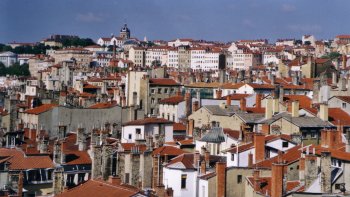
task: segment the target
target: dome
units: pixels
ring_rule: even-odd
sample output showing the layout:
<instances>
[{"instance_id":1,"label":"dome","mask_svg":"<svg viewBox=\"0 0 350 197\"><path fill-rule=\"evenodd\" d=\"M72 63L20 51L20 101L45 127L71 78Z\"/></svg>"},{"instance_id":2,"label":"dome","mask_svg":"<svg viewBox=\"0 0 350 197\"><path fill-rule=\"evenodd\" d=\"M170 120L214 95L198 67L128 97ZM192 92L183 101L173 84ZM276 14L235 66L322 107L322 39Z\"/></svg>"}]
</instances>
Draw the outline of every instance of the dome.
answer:
<instances>
[{"instance_id":1,"label":"dome","mask_svg":"<svg viewBox=\"0 0 350 197\"><path fill-rule=\"evenodd\" d=\"M121 32L130 32L130 31L127 26L127 23L126 25L125 23L123 28L121 28Z\"/></svg>"}]
</instances>

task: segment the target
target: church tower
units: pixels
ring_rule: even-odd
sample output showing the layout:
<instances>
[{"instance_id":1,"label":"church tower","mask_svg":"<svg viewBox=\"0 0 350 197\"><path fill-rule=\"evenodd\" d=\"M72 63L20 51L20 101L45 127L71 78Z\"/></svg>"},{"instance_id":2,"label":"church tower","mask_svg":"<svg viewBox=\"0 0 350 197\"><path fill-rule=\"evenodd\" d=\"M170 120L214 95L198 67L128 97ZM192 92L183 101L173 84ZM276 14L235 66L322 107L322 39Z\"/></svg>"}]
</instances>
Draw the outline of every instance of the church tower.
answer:
<instances>
[{"instance_id":1,"label":"church tower","mask_svg":"<svg viewBox=\"0 0 350 197\"><path fill-rule=\"evenodd\" d=\"M120 33L120 37L124 39L122 40L130 39L130 30L128 28L126 23L123 25L125 26L121 28Z\"/></svg>"}]
</instances>

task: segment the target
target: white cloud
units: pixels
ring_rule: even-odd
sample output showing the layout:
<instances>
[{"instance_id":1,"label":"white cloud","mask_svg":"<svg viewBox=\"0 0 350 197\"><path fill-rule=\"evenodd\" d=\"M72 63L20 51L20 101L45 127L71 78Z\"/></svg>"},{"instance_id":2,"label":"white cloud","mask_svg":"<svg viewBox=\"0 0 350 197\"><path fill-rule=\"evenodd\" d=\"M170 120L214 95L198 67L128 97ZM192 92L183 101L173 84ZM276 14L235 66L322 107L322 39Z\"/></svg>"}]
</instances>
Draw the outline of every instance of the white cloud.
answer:
<instances>
[{"instance_id":1,"label":"white cloud","mask_svg":"<svg viewBox=\"0 0 350 197\"><path fill-rule=\"evenodd\" d=\"M321 26L314 24L316 25L305 25L299 24L295 24L293 25L289 25L288 24L287 29L294 32L303 33L318 33L322 31L322 27Z\"/></svg>"},{"instance_id":2,"label":"white cloud","mask_svg":"<svg viewBox=\"0 0 350 197\"><path fill-rule=\"evenodd\" d=\"M294 5L288 4L283 4L281 9L283 10L281 11L287 12L291 12L297 9L296 8Z\"/></svg>"},{"instance_id":3,"label":"white cloud","mask_svg":"<svg viewBox=\"0 0 350 197\"><path fill-rule=\"evenodd\" d=\"M103 21L103 18L102 17L95 14L91 12L83 14L80 13L79 15L78 13L75 19L78 21L82 22L86 22L90 23L91 22L99 22Z\"/></svg>"}]
</instances>

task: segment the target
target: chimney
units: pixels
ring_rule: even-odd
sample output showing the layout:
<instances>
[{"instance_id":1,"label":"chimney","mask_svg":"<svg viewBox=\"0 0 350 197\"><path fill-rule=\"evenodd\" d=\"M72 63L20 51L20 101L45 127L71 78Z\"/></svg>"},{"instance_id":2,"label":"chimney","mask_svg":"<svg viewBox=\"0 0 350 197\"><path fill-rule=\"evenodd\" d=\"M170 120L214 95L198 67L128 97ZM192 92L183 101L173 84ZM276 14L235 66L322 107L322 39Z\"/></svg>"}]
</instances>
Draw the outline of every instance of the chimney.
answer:
<instances>
[{"instance_id":1,"label":"chimney","mask_svg":"<svg viewBox=\"0 0 350 197\"><path fill-rule=\"evenodd\" d=\"M333 86L337 86L337 73L336 72L332 72L332 84Z\"/></svg>"},{"instance_id":2,"label":"chimney","mask_svg":"<svg viewBox=\"0 0 350 197\"><path fill-rule=\"evenodd\" d=\"M23 195L23 173L21 170L19 174L18 185L18 197L22 197Z\"/></svg>"},{"instance_id":3,"label":"chimney","mask_svg":"<svg viewBox=\"0 0 350 197\"><path fill-rule=\"evenodd\" d=\"M201 94L199 89L196 93L196 95L198 102L198 108L202 107L201 106Z\"/></svg>"},{"instance_id":4,"label":"chimney","mask_svg":"<svg viewBox=\"0 0 350 197\"><path fill-rule=\"evenodd\" d=\"M350 130L347 130L346 133L346 152L350 152Z\"/></svg>"},{"instance_id":5,"label":"chimney","mask_svg":"<svg viewBox=\"0 0 350 197\"><path fill-rule=\"evenodd\" d=\"M271 84L271 85L275 85L275 80L276 76L274 75L272 75L270 80Z\"/></svg>"},{"instance_id":6,"label":"chimney","mask_svg":"<svg viewBox=\"0 0 350 197\"><path fill-rule=\"evenodd\" d=\"M193 166L195 166L197 169L199 166L200 159L200 155L199 151L197 151L194 153Z\"/></svg>"},{"instance_id":7,"label":"chimney","mask_svg":"<svg viewBox=\"0 0 350 197\"><path fill-rule=\"evenodd\" d=\"M187 135L189 136L193 136L194 126L194 119L189 119L187 125Z\"/></svg>"},{"instance_id":8,"label":"chimney","mask_svg":"<svg viewBox=\"0 0 350 197\"><path fill-rule=\"evenodd\" d=\"M216 191L217 197L225 197L226 195L226 163L224 162L217 162L216 165Z\"/></svg>"},{"instance_id":9,"label":"chimney","mask_svg":"<svg viewBox=\"0 0 350 197\"><path fill-rule=\"evenodd\" d=\"M202 160L201 163L201 167L200 172L202 175L206 174L206 162Z\"/></svg>"},{"instance_id":10,"label":"chimney","mask_svg":"<svg viewBox=\"0 0 350 197\"><path fill-rule=\"evenodd\" d=\"M250 152L248 155L248 166L249 168L253 167L253 154Z\"/></svg>"},{"instance_id":11,"label":"chimney","mask_svg":"<svg viewBox=\"0 0 350 197\"><path fill-rule=\"evenodd\" d=\"M38 143L38 146L40 146L39 149L40 154L46 154L48 151L48 140L45 139L45 137L41 137L43 138L40 140L40 143Z\"/></svg>"},{"instance_id":12,"label":"chimney","mask_svg":"<svg viewBox=\"0 0 350 197\"><path fill-rule=\"evenodd\" d=\"M265 119L269 119L272 118L273 109L272 104L273 106L273 100L269 98L266 99L265 114Z\"/></svg>"},{"instance_id":13,"label":"chimney","mask_svg":"<svg viewBox=\"0 0 350 197\"><path fill-rule=\"evenodd\" d=\"M340 81L340 85L339 89L342 91L346 91L346 89L347 79L344 77L342 77Z\"/></svg>"},{"instance_id":14,"label":"chimney","mask_svg":"<svg viewBox=\"0 0 350 197\"><path fill-rule=\"evenodd\" d=\"M222 91L223 90L219 89L217 90L216 91L216 99L221 99L222 95Z\"/></svg>"},{"instance_id":15,"label":"chimney","mask_svg":"<svg viewBox=\"0 0 350 197\"><path fill-rule=\"evenodd\" d=\"M232 96L228 95L226 97L226 104L227 106L231 106L231 97Z\"/></svg>"},{"instance_id":16,"label":"chimney","mask_svg":"<svg viewBox=\"0 0 350 197\"><path fill-rule=\"evenodd\" d=\"M256 94L256 102L255 107L257 108L261 108L261 101L263 96L261 95L263 94Z\"/></svg>"},{"instance_id":17,"label":"chimney","mask_svg":"<svg viewBox=\"0 0 350 197\"><path fill-rule=\"evenodd\" d=\"M111 175L112 171L112 160L111 155L113 154L112 145L103 145L102 148L102 165L101 163L102 171L102 176L103 180L108 180L108 177Z\"/></svg>"},{"instance_id":18,"label":"chimney","mask_svg":"<svg viewBox=\"0 0 350 197\"><path fill-rule=\"evenodd\" d=\"M277 114L279 111L279 99L277 98L273 98L273 114Z\"/></svg>"},{"instance_id":19,"label":"chimney","mask_svg":"<svg viewBox=\"0 0 350 197\"><path fill-rule=\"evenodd\" d=\"M321 191L324 193L331 193L331 170L332 172L331 163L331 153L327 151L323 152L321 152L321 165L320 163L321 169Z\"/></svg>"},{"instance_id":20,"label":"chimney","mask_svg":"<svg viewBox=\"0 0 350 197\"><path fill-rule=\"evenodd\" d=\"M283 196L284 175L284 171L285 165L282 163L272 163L271 176L271 197L279 197Z\"/></svg>"},{"instance_id":21,"label":"chimney","mask_svg":"<svg viewBox=\"0 0 350 197\"><path fill-rule=\"evenodd\" d=\"M61 146L58 140L56 142L55 140L54 146L53 159L54 163L59 164L61 164Z\"/></svg>"},{"instance_id":22,"label":"chimney","mask_svg":"<svg viewBox=\"0 0 350 197\"><path fill-rule=\"evenodd\" d=\"M261 161L265 160L265 135L261 133L254 133L254 140L255 156L255 163L257 163Z\"/></svg>"},{"instance_id":23,"label":"chimney","mask_svg":"<svg viewBox=\"0 0 350 197\"><path fill-rule=\"evenodd\" d=\"M133 99L132 97L133 105L134 106L136 107L137 105L137 92L134 91L133 94Z\"/></svg>"},{"instance_id":24,"label":"chimney","mask_svg":"<svg viewBox=\"0 0 350 197\"><path fill-rule=\"evenodd\" d=\"M121 180L119 176L109 176L108 182L113 185L120 185L121 184Z\"/></svg>"},{"instance_id":25,"label":"chimney","mask_svg":"<svg viewBox=\"0 0 350 197\"><path fill-rule=\"evenodd\" d=\"M283 103L281 102L283 102L284 92L284 87L281 85L279 88L279 102Z\"/></svg>"},{"instance_id":26,"label":"chimney","mask_svg":"<svg viewBox=\"0 0 350 197\"><path fill-rule=\"evenodd\" d=\"M102 174L102 155L102 150L101 146L97 145L93 145L92 150L92 164L91 175L91 179L95 180L96 179L101 178Z\"/></svg>"},{"instance_id":27,"label":"chimney","mask_svg":"<svg viewBox=\"0 0 350 197\"><path fill-rule=\"evenodd\" d=\"M194 101L193 104L192 108L193 112L197 111L199 108L199 102L198 101Z\"/></svg>"},{"instance_id":28,"label":"chimney","mask_svg":"<svg viewBox=\"0 0 350 197\"><path fill-rule=\"evenodd\" d=\"M296 101L292 101L292 111L291 114L292 112L292 117L299 117L299 101L295 100Z\"/></svg>"},{"instance_id":29,"label":"chimney","mask_svg":"<svg viewBox=\"0 0 350 197\"><path fill-rule=\"evenodd\" d=\"M346 69L347 63L347 56L344 54L343 53L342 60L342 65L343 69Z\"/></svg>"},{"instance_id":30,"label":"chimney","mask_svg":"<svg viewBox=\"0 0 350 197\"><path fill-rule=\"evenodd\" d=\"M254 169L253 174L254 184L253 188L254 186L254 190L256 190L256 191L260 189L260 171L258 169Z\"/></svg>"},{"instance_id":31,"label":"chimney","mask_svg":"<svg viewBox=\"0 0 350 197\"><path fill-rule=\"evenodd\" d=\"M186 107L185 105L186 111L186 116L187 118L190 114L191 116L191 101L192 103L191 98L191 94L188 90L185 94L185 101Z\"/></svg>"},{"instance_id":32,"label":"chimney","mask_svg":"<svg viewBox=\"0 0 350 197\"><path fill-rule=\"evenodd\" d=\"M305 188L309 188L313 182L317 177L318 173L317 162L317 157L314 155L306 154L305 157Z\"/></svg>"},{"instance_id":33,"label":"chimney","mask_svg":"<svg viewBox=\"0 0 350 197\"><path fill-rule=\"evenodd\" d=\"M319 107L320 107L319 114L319 118L323 120L324 121L328 121L328 116L329 118L328 113L328 104L324 103L321 103Z\"/></svg>"},{"instance_id":34,"label":"chimney","mask_svg":"<svg viewBox=\"0 0 350 197\"><path fill-rule=\"evenodd\" d=\"M245 98L241 98L240 101L240 110L242 111L246 111L246 99Z\"/></svg>"},{"instance_id":35,"label":"chimney","mask_svg":"<svg viewBox=\"0 0 350 197\"><path fill-rule=\"evenodd\" d=\"M299 160L299 179L302 181L304 181L305 177L305 157L302 155Z\"/></svg>"},{"instance_id":36,"label":"chimney","mask_svg":"<svg viewBox=\"0 0 350 197\"><path fill-rule=\"evenodd\" d=\"M314 79L313 84L313 96L312 103L315 104L315 103L319 103L319 96L320 84L320 80L318 79Z\"/></svg>"},{"instance_id":37,"label":"chimney","mask_svg":"<svg viewBox=\"0 0 350 197\"><path fill-rule=\"evenodd\" d=\"M206 164L206 167L210 168L209 167L210 157L210 153L207 149L205 152L205 153L204 157L205 155L204 159Z\"/></svg>"}]
</instances>

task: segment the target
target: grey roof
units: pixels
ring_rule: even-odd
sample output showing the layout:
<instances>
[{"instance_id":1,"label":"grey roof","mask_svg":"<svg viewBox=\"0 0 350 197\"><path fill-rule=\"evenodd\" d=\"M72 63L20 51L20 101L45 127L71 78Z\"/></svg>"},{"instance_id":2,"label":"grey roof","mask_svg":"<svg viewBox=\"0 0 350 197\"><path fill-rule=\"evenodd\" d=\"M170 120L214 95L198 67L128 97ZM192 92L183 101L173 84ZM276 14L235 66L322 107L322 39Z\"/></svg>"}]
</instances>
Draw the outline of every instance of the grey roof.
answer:
<instances>
[{"instance_id":1,"label":"grey roof","mask_svg":"<svg viewBox=\"0 0 350 197\"><path fill-rule=\"evenodd\" d=\"M223 131L223 128L219 127L215 127L213 128L200 139L200 141L202 141L212 143L218 143L225 142L225 135Z\"/></svg>"},{"instance_id":2,"label":"grey roof","mask_svg":"<svg viewBox=\"0 0 350 197\"><path fill-rule=\"evenodd\" d=\"M219 105L206 105L202 107L206 108L210 113L214 114L212 115L227 116L231 116L240 109L239 108L239 107L235 105L226 106L225 108L224 108Z\"/></svg>"},{"instance_id":3,"label":"grey roof","mask_svg":"<svg viewBox=\"0 0 350 197\"><path fill-rule=\"evenodd\" d=\"M236 115L242 119L245 123L257 123L264 118L265 114L263 113L249 113L241 112L237 112Z\"/></svg>"},{"instance_id":4,"label":"grey roof","mask_svg":"<svg viewBox=\"0 0 350 197\"><path fill-rule=\"evenodd\" d=\"M306 116L292 117L290 113L286 112L282 112L274 116L270 119L265 119L259 122L259 123L266 124L271 124L277 120L281 118L285 119L286 120L299 127L323 127L333 127L334 125L327 121L325 121L321 119L318 117L312 117Z\"/></svg>"}]
</instances>

